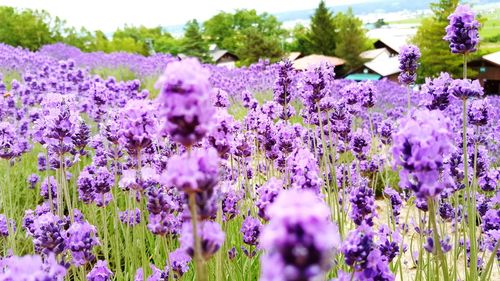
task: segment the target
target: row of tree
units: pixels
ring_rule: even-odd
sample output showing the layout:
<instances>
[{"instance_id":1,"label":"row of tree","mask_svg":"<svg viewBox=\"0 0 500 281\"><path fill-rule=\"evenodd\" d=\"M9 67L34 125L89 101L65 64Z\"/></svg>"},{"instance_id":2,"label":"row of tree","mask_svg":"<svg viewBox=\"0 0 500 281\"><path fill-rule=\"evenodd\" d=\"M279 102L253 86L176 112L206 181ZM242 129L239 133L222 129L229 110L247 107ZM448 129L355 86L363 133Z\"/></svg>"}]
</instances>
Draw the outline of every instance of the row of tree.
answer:
<instances>
[{"instance_id":1,"label":"row of tree","mask_svg":"<svg viewBox=\"0 0 500 281\"><path fill-rule=\"evenodd\" d=\"M127 26L119 28L110 36L99 30L92 32L84 28L78 30L57 17L53 18L45 11L29 10L17 10L11 7L0 7L0 17L2 21L0 28L0 42L35 50L46 44L61 42L77 47L84 51L102 51L106 52L125 51L146 55L156 52L171 53L175 55L181 53L192 56L196 56L205 61L210 61L209 46L214 43L218 48L228 50L236 54L240 59L242 64L248 64L256 61L260 58L267 58L277 60L283 57L286 52L298 51L306 55L314 53L339 56L347 60L350 66L360 65L359 54L366 46L366 38L361 21L353 15L352 10L333 15L322 0L311 20L311 28L299 25L290 31L283 28L281 22L274 16L267 13L258 14L255 10L238 10L233 13L221 12L201 24L195 20L188 21L184 28L184 35L178 39L161 27L154 28Z\"/></svg>"},{"instance_id":2,"label":"row of tree","mask_svg":"<svg viewBox=\"0 0 500 281\"><path fill-rule=\"evenodd\" d=\"M106 52L125 51L146 55L157 52L195 56L206 62L210 61L209 48L211 44L234 53L239 57L241 64L249 64L261 58L280 59L288 52L297 51L305 55L314 53L340 57L346 60L346 72L363 64L359 54L363 51L370 48L362 21L354 15L351 9L344 13L339 12L334 15L321 0L311 19L310 27L298 24L293 30L285 30L276 17L267 13L258 14L255 10L238 10L233 13L221 12L201 24L194 19L185 24L183 37L177 38L161 27L152 28L129 26L119 28L110 36L99 30L92 32L82 28L80 30L67 26L66 22L58 18L53 18L45 11L27 10L17 10L11 7L0 7L0 42L35 50L46 44L61 42L77 47L84 51L102 51ZM413 41L421 50L422 54L419 78L435 75L442 71L459 74L460 70L461 58L450 53L447 43L443 39L445 27L448 23L447 16L455 10L459 0L441 0L430 5L434 15L424 19ZM382 19L378 24L385 24Z\"/></svg>"}]
</instances>

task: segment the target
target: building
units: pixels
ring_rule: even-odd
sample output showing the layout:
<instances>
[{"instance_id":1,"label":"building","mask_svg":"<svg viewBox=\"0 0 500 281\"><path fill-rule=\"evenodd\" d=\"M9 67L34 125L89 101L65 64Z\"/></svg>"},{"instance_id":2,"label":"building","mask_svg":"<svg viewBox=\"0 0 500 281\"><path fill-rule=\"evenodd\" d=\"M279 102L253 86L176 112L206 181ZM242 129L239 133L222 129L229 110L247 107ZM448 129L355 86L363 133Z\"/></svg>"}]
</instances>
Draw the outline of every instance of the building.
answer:
<instances>
[{"instance_id":1,"label":"building","mask_svg":"<svg viewBox=\"0 0 500 281\"><path fill-rule=\"evenodd\" d=\"M390 56L394 56L399 55L400 48L405 45L409 43L407 43L407 38L403 37L384 37L386 38L381 38L374 42L374 47L377 49L384 48L388 49L387 50L390 54Z\"/></svg>"},{"instance_id":2,"label":"building","mask_svg":"<svg viewBox=\"0 0 500 281\"><path fill-rule=\"evenodd\" d=\"M478 79L481 85L484 89L485 94L492 95L496 95L500 94L500 51L494 53L488 54L481 57L468 63L469 67L477 71L478 75L474 78Z\"/></svg>"},{"instance_id":3,"label":"building","mask_svg":"<svg viewBox=\"0 0 500 281\"><path fill-rule=\"evenodd\" d=\"M335 67L334 71L335 71L336 75L340 73L345 62L344 60L336 57L321 55L312 54L312 55L305 56L298 59L292 62L294 68L298 70L305 70L318 65L325 62Z\"/></svg>"},{"instance_id":4,"label":"building","mask_svg":"<svg viewBox=\"0 0 500 281\"><path fill-rule=\"evenodd\" d=\"M236 66L236 62L240 59L236 55L226 50L215 49L210 51L210 55L213 62L217 65L221 66L225 66L229 68L233 68Z\"/></svg>"},{"instance_id":5,"label":"building","mask_svg":"<svg viewBox=\"0 0 500 281\"><path fill-rule=\"evenodd\" d=\"M345 79L358 81L371 80L378 80L384 78L388 79L392 81L398 82L398 76L400 72L398 55L401 47L407 43L407 37L384 37L386 38L381 38L374 42L374 49L365 51L360 54L360 57L367 61L364 65L345 76Z\"/></svg>"},{"instance_id":6,"label":"building","mask_svg":"<svg viewBox=\"0 0 500 281\"><path fill-rule=\"evenodd\" d=\"M292 62L298 59L303 57L303 55L299 52L291 52L283 58L287 59Z\"/></svg>"}]
</instances>

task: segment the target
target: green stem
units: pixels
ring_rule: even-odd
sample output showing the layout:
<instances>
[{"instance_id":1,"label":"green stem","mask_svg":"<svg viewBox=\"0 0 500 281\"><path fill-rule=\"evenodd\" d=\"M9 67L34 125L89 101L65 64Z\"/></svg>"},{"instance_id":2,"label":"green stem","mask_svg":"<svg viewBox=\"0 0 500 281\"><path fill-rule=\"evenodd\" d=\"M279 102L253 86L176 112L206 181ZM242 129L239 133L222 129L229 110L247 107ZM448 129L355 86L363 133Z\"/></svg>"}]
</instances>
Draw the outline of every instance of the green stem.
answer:
<instances>
[{"instance_id":1,"label":"green stem","mask_svg":"<svg viewBox=\"0 0 500 281\"><path fill-rule=\"evenodd\" d=\"M195 193L189 193L189 204L190 210L194 244L194 258L195 266L196 280L203 281L207 281L208 279L206 268L205 264L202 257L200 236L199 238L198 234L197 223L198 218L197 214Z\"/></svg>"},{"instance_id":2,"label":"green stem","mask_svg":"<svg viewBox=\"0 0 500 281\"><path fill-rule=\"evenodd\" d=\"M428 200L429 212L429 217L432 228L437 257L441 262L441 267L444 281L449 281L448 271L448 267L446 259L442 251L441 244L439 238L438 230L436 222L436 220L435 203L433 199L429 198Z\"/></svg>"}]
</instances>

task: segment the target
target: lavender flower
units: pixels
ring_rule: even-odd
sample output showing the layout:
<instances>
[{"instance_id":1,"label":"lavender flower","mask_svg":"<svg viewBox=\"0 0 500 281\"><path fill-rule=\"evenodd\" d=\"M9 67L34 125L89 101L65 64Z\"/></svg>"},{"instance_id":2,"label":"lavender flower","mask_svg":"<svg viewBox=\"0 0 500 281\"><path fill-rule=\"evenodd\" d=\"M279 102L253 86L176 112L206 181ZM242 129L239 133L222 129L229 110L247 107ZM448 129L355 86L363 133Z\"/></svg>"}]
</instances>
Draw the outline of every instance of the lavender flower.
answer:
<instances>
[{"instance_id":1,"label":"lavender flower","mask_svg":"<svg viewBox=\"0 0 500 281\"><path fill-rule=\"evenodd\" d=\"M360 225L365 222L368 226L373 226L373 219L376 215L375 208L375 199L374 195L373 190L369 187L367 182L363 180L363 181L357 184L357 186L353 187L350 193L350 198L349 198L352 207L350 216L353 220L355 224Z\"/></svg>"},{"instance_id":2,"label":"lavender flower","mask_svg":"<svg viewBox=\"0 0 500 281\"><path fill-rule=\"evenodd\" d=\"M258 209L258 216L266 221L270 219L268 213L267 215L267 210L269 206L273 203L278 196L281 190L283 190L283 181L275 178L271 178L263 185L257 190L258 198L255 204Z\"/></svg>"},{"instance_id":3,"label":"lavender flower","mask_svg":"<svg viewBox=\"0 0 500 281\"><path fill-rule=\"evenodd\" d=\"M457 79L453 80L452 84L450 86L451 90L450 90L453 95L458 98L463 100L469 98L482 96L483 94L483 89L480 85L479 80Z\"/></svg>"},{"instance_id":4,"label":"lavender flower","mask_svg":"<svg viewBox=\"0 0 500 281\"><path fill-rule=\"evenodd\" d=\"M0 237L5 237L9 236L9 224L13 231L15 232L15 221L12 219L7 219L5 215L1 214L0 215Z\"/></svg>"},{"instance_id":5,"label":"lavender flower","mask_svg":"<svg viewBox=\"0 0 500 281\"><path fill-rule=\"evenodd\" d=\"M330 209L310 190L291 190L283 191L271 207L269 213L271 218L270 222L264 229L260 238L261 245L267 252L262 258L262 269L261 280L312 280L322 275L331 268L334 254L340 245L340 238L336 225L330 221Z\"/></svg>"},{"instance_id":6,"label":"lavender flower","mask_svg":"<svg viewBox=\"0 0 500 281\"><path fill-rule=\"evenodd\" d=\"M250 216L247 216L243 222L240 232L243 234L243 242L248 245L253 246L257 246L259 241L258 239L260 235L262 228L262 223L257 219ZM254 253L253 252L249 252L246 256L253 257ZM244 251L248 252L245 248Z\"/></svg>"},{"instance_id":7,"label":"lavender flower","mask_svg":"<svg viewBox=\"0 0 500 281\"><path fill-rule=\"evenodd\" d=\"M173 140L186 146L191 146L203 138L210 129L212 116L214 111L210 100L210 95L211 89L209 81L209 72L195 59L192 58L176 62L172 62L168 64L163 74L159 79L156 85L162 89L156 101L160 104L160 116L164 118L164 125L163 130L171 136Z\"/></svg>"},{"instance_id":8,"label":"lavender flower","mask_svg":"<svg viewBox=\"0 0 500 281\"><path fill-rule=\"evenodd\" d=\"M94 261L95 257L92 253L93 247L100 244L98 239L96 236L97 231L95 227L87 222L74 222L69 228L66 233L67 237L66 242L67 246L71 252L73 260L73 264L78 267L86 264L86 263Z\"/></svg>"},{"instance_id":9,"label":"lavender flower","mask_svg":"<svg viewBox=\"0 0 500 281\"><path fill-rule=\"evenodd\" d=\"M454 80L450 76L447 72L442 72L438 77L433 79L429 78L425 78L425 83L422 87L422 94L427 95L430 100L426 106L430 110L434 110L438 109L442 111L446 109L450 105L451 86Z\"/></svg>"},{"instance_id":10,"label":"lavender flower","mask_svg":"<svg viewBox=\"0 0 500 281\"><path fill-rule=\"evenodd\" d=\"M307 149L303 148L299 148L289 157L287 165L290 172L292 176L291 179L292 186L303 189L309 189L319 193L322 185L322 181L317 161L312 153Z\"/></svg>"},{"instance_id":11,"label":"lavender flower","mask_svg":"<svg viewBox=\"0 0 500 281\"><path fill-rule=\"evenodd\" d=\"M488 122L489 116L489 112L491 109L491 107L488 100L487 99L484 99L480 100L475 100L470 103L467 114L468 116L468 120L469 124L477 126L485 126Z\"/></svg>"},{"instance_id":12,"label":"lavender flower","mask_svg":"<svg viewBox=\"0 0 500 281\"><path fill-rule=\"evenodd\" d=\"M475 13L470 9L468 5L458 5L454 13L451 14L448 18L450 22L446 29L446 34L443 39L449 42L451 51L453 53L457 53L464 54L476 51L477 46L479 42L479 35L478 31L479 27L479 22L475 18Z\"/></svg>"},{"instance_id":13,"label":"lavender flower","mask_svg":"<svg viewBox=\"0 0 500 281\"><path fill-rule=\"evenodd\" d=\"M174 273L177 279L183 276L189 269L189 264L191 261L191 256L187 255L185 250L179 248L169 254L169 258L170 264Z\"/></svg>"},{"instance_id":14,"label":"lavender flower","mask_svg":"<svg viewBox=\"0 0 500 281\"><path fill-rule=\"evenodd\" d=\"M443 116L440 111L434 111L420 110L415 112L414 116L403 119L398 132L394 136L394 144L392 150L396 166L397 165L403 166L400 172L400 186L403 188L409 188L413 190L419 198L436 197L444 188L443 180L450 180L445 177L440 177L440 171L443 167L444 158L446 154L451 152L453 146L451 138L451 129L448 119Z\"/></svg>"},{"instance_id":15,"label":"lavender flower","mask_svg":"<svg viewBox=\"0 0 500 281\"><path fill-rule=\"evenodd\" d=\"M404 84L411 84L415 82L416 78L416 72L418 65L418 61L421 55L420 51L417 46L413 45L405 45L401 47L399 55L399 60L400 64L399 68L401 72L398 77L400 82Z\"/></svg>"},{"instance_id":16,"label":"lavender flower","mask_svg":"<svg viewBox=\"0 0 500 281\"><path fill-rule=\"evenodd\" d=\"M35 255L28 255L20 257L16 256L7 257L4 259L0 260L0 280L38 280L51 281L62 280L66 274L66 268L57 262L53 254L51 254L43 260L41 256Z\"/></svg>"},{"instance_id":17,"label":"lavender flower","mask_svg":"<svg viewBox=\"0 0 500 281\"><path fill-rule=\"evenodd\" d=\"M148 100L129 100L121 112L120 127L120 143L128 150L129 154L136 156L138 152L142 149L148 148L151 144L156 134L156 118L154 114L153 107Z\"/></svg>"},{"instance_id":18,"label":"lavender flower","mask_svg":"<svg viewBox=\"0 0 500 281\"><path fill-rule=\"evenodd\" d=\"M32 174L28 177L27 182L28 184L30 189L34 189L36 186L40 178L39 177L37 174Z\"/></svg>"},{"instance_id":19,"label":"lavender flower","mask_svg":"<svg viewBox=\"0 0 500 281\"><path fill-rule=\"evenodd\" d=\"M217 152L213 149L196 149L191 152L189 156L185 154L181 156L173 156L169 161L166 173L163 177L168 186L175 186L181 191L188 193L195 192L199 192L212 190L217 183L218 169L218 160Z\"/></svg>"},{"instance_id":20,"label":"lavender flower","mask_svg":"<svg viewBox=\"0 0 500 281\"><path fill-rule=\"evenodd\" d=\"M33 223L33 241L36 251L41 253L48 254L50 253L59 254L65 250L67 245L65 240L66 234L65 230L63 228L63 220L59 217L49 212L42 214L35 219Z\"/></svg>"},{"instance_id":21,"label":"lavender flower","mask_svg":"<svg viewBox=\"0 0 500 281\"><path fill-rule=\"evenodd\" d=\"M198 224L198 234L200 238L201 242L201 254L206 261L219 250L224 242L225 238L225 234L222 230L219 224L209 221L203 221ZM189 256L193 257L194 253L192 226L190 223L184 223L182 227L182 231L180 239L181 246L186 252Z\"/></svg>"},{"instance_id":22,"label":"lavender flower","mask_svg":"<svg viewBox=\"0 0 500 281\"><path fill-rule=\"evenodd\" d=\"M96 264L92 269L87 275L87 277L88 281L108 281L112 280L113 275L114 275L112 271L108 268L107 263L107 262L102 260L98 260Z\"/></svg>"},{"instance_id":23,"label":"lavender flower","mask_svg":"<svg viewBox=\"0 0 500 281\"><path fill-rule=\"evenodd\" d=\"M134 209L136 210L126 210L122 212L119 212L119 218L121 222L125 224L130 226L134 226L140 223L141 219L141 212L139 208Z\"/></svg>"}]
</instances>

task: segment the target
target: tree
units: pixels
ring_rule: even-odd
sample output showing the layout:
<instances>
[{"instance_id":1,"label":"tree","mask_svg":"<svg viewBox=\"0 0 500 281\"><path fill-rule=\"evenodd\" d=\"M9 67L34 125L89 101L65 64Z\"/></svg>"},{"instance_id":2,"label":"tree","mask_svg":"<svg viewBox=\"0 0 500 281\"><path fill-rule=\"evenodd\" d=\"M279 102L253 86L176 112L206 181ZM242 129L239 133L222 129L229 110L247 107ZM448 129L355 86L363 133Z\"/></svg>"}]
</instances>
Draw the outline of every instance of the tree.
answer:
<instances>
[{"instance_id":1,"label":"tree","mask_svg":"<svg viewBox=\"0 0 500 281\"><path fill-rule=\"evenodd\" d=\"M0 42L14 46L19 46L27 48L31 50L36 50L46 44L54 43L56 37L50 25L51 20L50 15L46 12L27 9L25 10L19 11L11 7L0 7L0 18L2 23L0 25Z\"/></svg>"},{"instance_id":2,"label":"tree","mask_svg":"<svg viewBox=\"0 0 500 281\"><path fill-rule=\"evenodd\" d=\"M346 60L346 64L347 70L351 70L363 64L363 61L360 57L361 52L368 49L366 36L362 21L359 18L355 17L351 8L349 8L346 13L337 13L335 17L335 21L338 27L338 42L335 51L336 55L345 60Z\"/></svg>"},{"instance_id":3,"label":"tree","mask_svg":"<svg viewBox=\"0 0 500 281\"><path fill-rule=\"evenodd\" d=\"M249 28L244 30L244 36L245 40L244 43L238 52L243 59L242 59L241 63L247 65L257 61L262 58L266 58L272 60L270 61L275 61L283 56L283 52L278 38L272 38L264 35L256 28Z\"/></svg>"},{"instance_id":4,"label":"tree","mask_svg":"<svg viewBox=\"0 0 500 281\"><path fill-rule=\"evenodd\" d=\"M387 25L387 24L384 20L383 18L379 18L374 24L375 29L376 28L379 28L385 25Z\"/></svg>"},{"instance_id":5,"label":"tree","mask_svg":"<svg viewBox=\"0 0 500 281\"><path fill-rule=\"evenodd\" d=\"M447 17L454 11L458 4L459 0L441 0L437 3L432 3L430 7L433 13L432 17L423 19L422 23L413 39L413 41L420 49L422 55L420 61L421 63L418 71L418 75L420 82L425 77L435 76L444 71L448 72L459 77L461 73L461 67L462 59L460 56L452 54L449 48L449 44L443 40L445 33L445 27L449 24Z\"/></svg>"},{"instance_id":6,"label":"tree","mask_svg":"<svg viewBox=\"0 0 500 281\"><path fill-rule=\"evenodd\" d=\"M273 16L267 13L257 14L256 10L237 10L234 14L221 12L204 22L204 34L208 41L217 45L218 48L227 50L236 53L243 62L250 63L255 62L261 57L269 57L273 59L277 59L282 57L271 57L283 53L275 51L284 45L283 41L287 31L282 28L280 22ZM253 44L258 41L266 44L264 47L248 44ZM255 51L250 49L255 47Z\"/></svg>"},{"instance_id":7,"label":"tree","mask_svg":"<svg viewBox=\"0 0 500 281\"><path fill-rule=\"evenodd\" d=\"M292 31L292 35L293 39L292 43L288 46L287 51L294 51L299 52L304 55L308 55L313 53L313 48L311 42L309 41L308 34L308 29L303 25L299 23L299 24L296 25Z\"/></svg>"},{"instance_id":8,"label":"tree","mask_svg":"<svg viewBox=\"0 0 500 281\"><path fill-rule=\"evenodd\" d=\"M206 62L210 61L210 58L208 54L208 44L203 38L200 26L196 19L193 19L186 24L185 29L184 37L182 40L182 52L187 55L190 56L198 57L201 61Z\"/></svg>"},{"instance_id":9,"label":"tree","mask_svg":"<svg viewBox=\"0 0 500 281\"><path fill-rule=\"evenodd\" d=\"M335 50L336 46L337 36L336 27L334 23L332 12L327 8L323 0L321 1L313 16L311 18L311 23L310 30L308 34L308 39L312 46L311 50L316 53L330 56L334 55Z\"/></svg>"}]
</instances>

